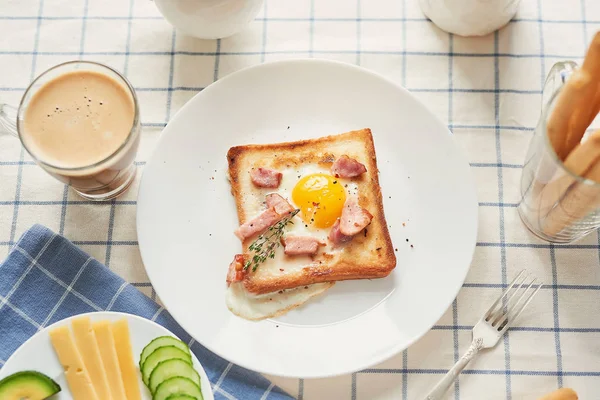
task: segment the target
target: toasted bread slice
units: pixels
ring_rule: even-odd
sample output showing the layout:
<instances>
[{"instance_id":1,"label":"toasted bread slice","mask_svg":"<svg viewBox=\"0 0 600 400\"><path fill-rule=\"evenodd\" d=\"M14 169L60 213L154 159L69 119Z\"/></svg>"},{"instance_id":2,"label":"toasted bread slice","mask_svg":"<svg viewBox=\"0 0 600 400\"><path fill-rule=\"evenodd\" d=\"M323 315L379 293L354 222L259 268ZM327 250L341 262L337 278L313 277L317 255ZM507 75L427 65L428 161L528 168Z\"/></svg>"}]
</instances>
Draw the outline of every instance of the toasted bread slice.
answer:
<instances>
[{"instance_id":1,"label":"toasted bread slice","mask_svg":"<svg viewBox=\"0 0 600 400\"><path fill-rule=\"evenodd\" d=\"M374 145L370 128L322 138L283 143L262 145L249 145L232 147L227 153L231 188L235 199L240 224L253 219L265 209L264 203L266 194L274 192L279 193L294 205L290 197L291 189L302 175L315 171L328 173L333 162L342 155L346 155L364 164L368 171L355 178L339 180L347 190L358 196L359 204L373 215L372 223L345 245L335 247L327 238L328 229L312 230L298 217L294 217L295 225L305 226L305 234L314 235L328 242L313 256L285 256L282 248L277 249L275 258L262 263L255 271L246 275L243 282L245 287L250 293L263 294L315 283L345 280L380 278L389 275L396 265L396 258L385 220ZM250 171L257 167L269 168L284 172L281 186L277 189L262 189L254 186L250 178ZM248 248L255 238L249 238L243 242L243 252L250 253Z\"/></svg>"}]
</instances>

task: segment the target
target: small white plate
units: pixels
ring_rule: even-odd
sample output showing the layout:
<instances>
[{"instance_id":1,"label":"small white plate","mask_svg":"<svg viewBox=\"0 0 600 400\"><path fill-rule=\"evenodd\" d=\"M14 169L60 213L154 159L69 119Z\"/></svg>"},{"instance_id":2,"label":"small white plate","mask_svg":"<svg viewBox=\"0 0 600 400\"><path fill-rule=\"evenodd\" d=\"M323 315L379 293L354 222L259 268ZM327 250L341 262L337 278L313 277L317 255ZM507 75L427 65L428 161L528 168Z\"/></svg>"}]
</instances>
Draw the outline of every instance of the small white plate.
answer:
<instances>
[{"instance_id":1,"label":"small white plate","mask_svg":"<svg viewBox=\"0 0 600 400\"><path fill-rule=\"evenodd\" d=\"M0 379L17 372L27 370L32 370L40 372L55 380L62 388L61 392L51 398L57 400L73 400L61 365L54 350L48 334L49 329L64 325L70 325L71 319L84 315L89 315L92 321L104 320L115 321L126 317L129 323L130 332L135 361L138 362L141 351L150 341L159 336L176 336L165 328L152 321L134 315L117 312L94 312L78 315L56 322L37 333L20 346L7 361L0 371ZM205 400L214 400L210 382L204 370L196 357L192 352L192 358L194 367L201 377L201 390ZM143 400L151 400L151 395L139 375L139 381Z\"/></svg>"},{"instance_id":2,"label":"small white plate","mask_svg":"<svg viewBox=\"0 0 600 400\"><path fill-rule=\"evenodd\" d=\"M137 222L139 244L147 272L161 299L174 317L195 339L219 355L243 367L274 375L301 377L323 377L351 372L371 366L405 349L432 327L455 298L466 276L475 246L477 229L477 201L469 166L446 127L407 91L389 80L359 67L322 60L295 60L264 64L238 72L216 82L189 101L165 128L152 158L146 166L138 197ZM397 253L397 268L386 279L339 282L330 291L282 317L260 322L250 322L232 315L225 305L226 273L234 254L241 250L240 241L232 234L238 223L235 205L227 179L227 151L231 146L252 143L269 143L320 137L362 128L372 128L376 150L386 218Z\"/></svg>"}]
</instances>

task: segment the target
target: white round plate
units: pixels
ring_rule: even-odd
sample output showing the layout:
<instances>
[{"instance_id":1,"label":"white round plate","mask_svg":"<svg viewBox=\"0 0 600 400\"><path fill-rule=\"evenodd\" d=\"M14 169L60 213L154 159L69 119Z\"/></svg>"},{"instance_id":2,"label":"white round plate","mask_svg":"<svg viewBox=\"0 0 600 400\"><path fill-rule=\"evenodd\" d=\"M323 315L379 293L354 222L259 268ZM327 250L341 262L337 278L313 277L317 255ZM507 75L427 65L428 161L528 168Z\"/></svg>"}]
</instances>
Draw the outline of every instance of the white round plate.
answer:
<instances>
[{"instance_id":1,"label":"white round plate","mask_svg":"<svg viewBox=\"0 0 600 400\"><path fill-rule=\"evenodd\" d=\"M243 367L274 375L300 377L321 377L347 373L371 366L405 349L430 329L443 314L457 294L466 276L475 246L477 226L477 201L469 166L446 127L405 89L382 77L359 67L323 60L295 60L263 64L235 73L214 83L190 100L168 124L144 172L138 197L137 220L138 239L145 267L155 289L176 320L198 341L217 354ZM240 241L232 234L238 225L236 210L227 179L226 153L231 146L252 143L269 143L320 137L362 128L371 128L375 144L386 218L397 254L397 268L385 279L339 282L331 290L282 317L260 322L250 322L232 315L225 305L226 273L234 254L241 251Z\"/></svg>"},{"instance_id":2,"label":"white round plate","mask_svg":"<svg viewBox=\"0 0 600 400\"><path fill-rule=\"evenodd\" d=\"M58 321L35 334L16 350L0 371L0 379L17 372L27 370L32 370L40 372L55 380L62 388L61 392L51 398L55 400L73 400L61 365L51 343L48 332L52 328L69 324L73 318L85 315L89 315L92 321L104 320L115 321L126 317L129 324L134 360L138 362L141 351L150 341L159 336L176 336L165 328L152 321L134 315L117 312L94 312L81 314ZM202 393L205 400L214 400L210 382L203 368L194 354L192 353L193 365L200 375ZM148 400L152 398L148 389L144 386L141 376L138 377L143 399Z\"/></svg>"}]
</instances>

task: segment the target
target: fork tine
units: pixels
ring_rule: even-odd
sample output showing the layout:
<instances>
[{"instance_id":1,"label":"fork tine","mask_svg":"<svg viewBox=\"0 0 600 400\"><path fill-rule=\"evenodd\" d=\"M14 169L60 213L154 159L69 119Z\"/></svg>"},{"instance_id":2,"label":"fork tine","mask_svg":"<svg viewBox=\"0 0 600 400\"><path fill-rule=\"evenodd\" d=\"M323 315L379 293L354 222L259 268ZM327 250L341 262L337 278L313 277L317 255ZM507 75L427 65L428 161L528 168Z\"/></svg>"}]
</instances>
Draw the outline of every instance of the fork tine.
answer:
<instances>
[{"instance_id":1,"label":"fork tine","mask_svg":"<svg viewBox=\"0 0 600 400\"><path fill-rule=\"evenodd\" d=\"M521 302L529 290L537 280L535 276L530 283L525 287L521 294L515 302L511 302L512 298L507 302L507 308L506 312L502 313L492 322L492 326L496 327L496 326L500 327L506 320L510 314ZM522 289L524 285L522 285L516 290ZM508 306L510 302L510 307Z\"/></svg>"},{"instance_id":2,"label":"fork tine","mask_svg":"<svg viewBox=\"0 0 600 400\"><path fill-rule=\"evenodd\" d=\"M502 313L507 300L508 302L515 294L529 275L527 271L523 269L511 283L504 291L502 295L496 301L485 316L485 320L489 322L494 320L498 318Z\"/></svg>"},{"instance_id":3,"label":"fork tine","mask_svg":"<svg viewBox=\"0 0 600 400\"><path fill-rule=\"evenodd\" d=\"M513 317L512 316L510 322L508 319L504 322L502 323L505 325L500 325L499 328L501 328L500 333L501 334L502 334L510 327L508 326L512 326L512 321L516 320L525 308L531 301L543 286L543 283L540 283L537 287L529 296L526 300L515 313Z\"/></svg>"},{"instance_id":4,"label":"fork tine","mask_svg":"<svg viewBox=\"0 0 600 400\"><path fill-rule=\"evenodd\" d=\"M523 287L523 286L528 279L530 275L526 272L523 277L519 282L515 284L514 289L507 291L507 295L503 304L499 305L498 310L494 311L488 320L492 325L495 325L497 321L501 319L501 317L505 314L505 310L511 302Z\"/></svg>"},{"instance_id":5,"label":"fork tine","mask_svg":"<svg viewBox=\"0 0 600 400\"><path fill-rule=\"evenodd\" d=\"M510 284L509 286L499 298L495 301L484 315L484 318L487 322L491 316L492 312L499 303L506 297L508 293L513 287L517 281L522 275L525 271L524 269L519 272L519 273L513 280Z\"/></svg>"}]
</instances>

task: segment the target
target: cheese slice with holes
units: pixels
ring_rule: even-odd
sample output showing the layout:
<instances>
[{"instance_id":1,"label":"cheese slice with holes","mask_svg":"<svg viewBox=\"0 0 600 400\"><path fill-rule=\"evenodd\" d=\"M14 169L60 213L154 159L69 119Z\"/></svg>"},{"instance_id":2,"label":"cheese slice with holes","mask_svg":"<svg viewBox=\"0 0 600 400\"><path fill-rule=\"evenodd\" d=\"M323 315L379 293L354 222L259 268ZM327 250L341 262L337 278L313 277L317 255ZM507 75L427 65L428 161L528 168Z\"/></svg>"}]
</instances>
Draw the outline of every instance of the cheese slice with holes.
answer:
<instances>
[{"instance_id":1,"label":"cheese slice with holes","mask_svg":"<svg viewBox=\"0 0 600 400\"><path fill-rule=\"evenodd\" d=\"M50 339L55 350L62 365L68 385L72 395L75 400L104 400L99 398L95 390L87 370L84 364L83 359L76 345L68 326L62 326L49 331Z\"/></svg>"},{"instance_id":2,"label":"cheese slice with holes","mask_svg":"<svg viewBox=\"0 0 600 400\"><path fill-rule=\"evenodd\" d=\"M127 398L127 400L141 400L141 395L136 365L133 356L133 352L131 344L129 327L127 319L122 319L112 323L112 331L113 335L120 368Z\"/></svg>"},{"instance_id":3,"label":"cheese slice with holes","mask_svg":"<svg viewBox=\"0 0 600 400\"><path fill-rule=\"evenodd\" d=\"M114 400L127 400L121 372L119 364L111 325L109 321L99 321L92 324L103 363L107 376L112 398Z\"/></svg>"},{"instance_id":4,"label":"cheese slice with holes","mask_svg":"<svg viewBox=\"0 0 600 400\"><path fill-rule=\"evenodd\" d=\"M76 344L79 351L83 359L84 364L87 369L96 392L100 399L112 400L108 383L108 379L103 364L93 328L89 317L85 316L73 319L71 323Z\"/></svg>"}]
</instances>

